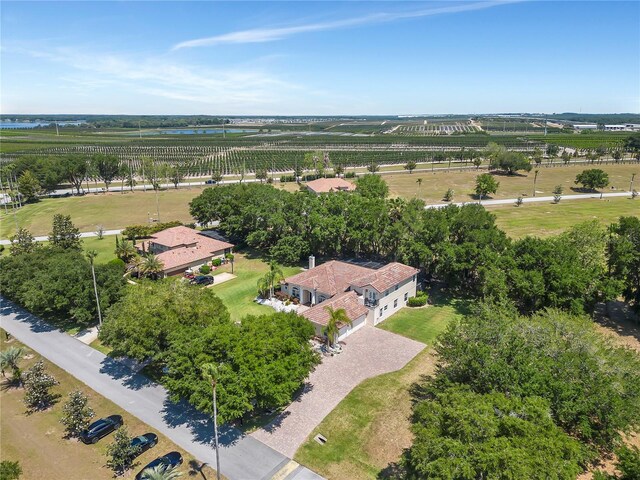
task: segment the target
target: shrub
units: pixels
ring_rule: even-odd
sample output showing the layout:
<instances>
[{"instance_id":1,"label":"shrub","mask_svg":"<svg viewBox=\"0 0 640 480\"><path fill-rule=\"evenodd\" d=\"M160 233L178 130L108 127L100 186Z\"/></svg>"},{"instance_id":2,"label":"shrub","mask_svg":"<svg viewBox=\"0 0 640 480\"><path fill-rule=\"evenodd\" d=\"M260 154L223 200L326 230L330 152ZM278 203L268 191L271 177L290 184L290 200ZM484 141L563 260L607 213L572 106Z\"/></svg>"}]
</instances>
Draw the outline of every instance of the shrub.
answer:
<instances>
[{"instance_id":1,"label":"shrub","mask_svg":"<svg viewBox=\"0 0 640 480\"><path fill-rule=\"evenodd\" d=\"M207 265L202 265L199 270L200 272L201 273L205 275L209 274L211 272L211 268Z\"/></svg>"},{"instance_id":2,"label":"shrub","mask_svg":"<svg viewBox=\"0 0 640 480\"><path fill-rule=\"evenodd\" d=\"M126 227L122 232L125 237L131 239L146 238L160 231L173 227L182 225L181 221L173 221L169 222L159 223L154 224L144 225L135 225Z\"/></svg>"},{"instance_id":3,"label":"shrub","mask_svg":"<svg viewBox=\"0 0 640 480\"><path fill-rule=\"evenodd\" d=\"M94 412L88 405L88 398L83 392L77 390L70 392L68 401L63 406L63 415L60 421L65 427L66 434L70 437L77 437L89 424L90 419L94 416Z\"/></svg>"},{"instance_id":4,"label":"shrub","mask_svg":"<svg viewBox=\"0 0 640 480\"><path fill-rule=\"evenodd\" d=\"M356 178L357 176L356 172L350 171L352 172L347 172L344 174L344 178Z\"/></svg>"},{"instance_id":5,"label":"shrub","mask_svg":"<svg viewBox=\"0 0 640 480\"><path fill-rule=\"evenodd\" d=\"M18 480L22 473L22 469L20 466L18 461L13 462L11 461L5 460L0 463L0 480Z\"/></svg>"},{"instance_id":6,"label":"shrub","mask_svg":"<svg viewBox=\"0 0 640 480\"><path fill-rule=\"evenodd\" d=\"M53 402L55 397L50 391L51 388L59 383L54 377L45 370L44 363L41 359L23 374L23 380L25 391L24 402L29 412L32 412L45 409Z\"/></svg>"},{"instance_id":7,"label":"shrub","mask_svg":"<svg viewBox=\"0 0 640 480\"><path fill-rule=\"evenodd\" d=\"M445 192L445 193L443 197L443 201L447 202L451 202L453 200L454 194L454 190L450 188Z\"/></svg>"},{"instance_id":8,"label":"shrub","mask_svg":"<svg viewBox=\"0 0 640 480\"><path fill-rule=\"evenodd\" d=\"M211 261L213 262L211 262L214 267L218 267L221 266L222 262L223 261L219 258L216 258Z\"/></svg>"},{"instance_id":9,"label":"shrub","mask_svg":"<svg viewBox=\"0 0 640 480\"><path fill-rule=\"evenodd\" d=\"M421 291L417 293L415 297L410 297L408 300L407 305L410 307L420 307L426 305L426 304L428 300L428 296L425 292Z\"/></svg>"},{"instance_id":10,"label":"shrub","mask_svg":"<svg viewBox=\"0 0 640 480\"><path fill-rule=\"evenodd\" d=\"M284 175L280 177L280 182L283 183L290 182L294 182L296 181L296 177L293 175Z\"/></svg>"},{"instance_id":11,"label":"shrub","mask_svg":"<svg viewBox=\"0 0 640 480\"><path fill-rule=\"evenodd\" d=\"M140 447L131 445L132 438L128 433L126 427L121 427L116 432L114 436L114 440L107 448L107 454L109 458L106 465L118 474L122 474L131 467Z\"/></svg>"}]
</instances>

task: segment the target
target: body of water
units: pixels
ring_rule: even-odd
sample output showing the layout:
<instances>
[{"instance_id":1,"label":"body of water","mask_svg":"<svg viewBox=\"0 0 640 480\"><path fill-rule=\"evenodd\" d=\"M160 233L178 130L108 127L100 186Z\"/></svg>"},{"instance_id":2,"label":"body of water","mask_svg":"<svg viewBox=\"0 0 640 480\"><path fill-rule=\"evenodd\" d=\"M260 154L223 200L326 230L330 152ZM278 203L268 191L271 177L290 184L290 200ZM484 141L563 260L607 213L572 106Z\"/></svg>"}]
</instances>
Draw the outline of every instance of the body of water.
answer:
<instances>
[{"instance_id":1,"label":"body of water","mask_svg":"<svg viewBox=\"0 0 640 480\"><path fill-rule=\"evenodd\" d=\"M171 129L155 131L144 131L140 134L144 135L180 135L217 134L223 134L223 129L221 128L208 128L204 129ZM254 133L259 131L256 129L248 129L224 128L224 133ZM135 135L139 135L139 133L135 133Z\"/></svg>"},{"instance_id":2,"label":"body of water","mask_svg":"<svg viewBox=\"0 0 640 480\"><path fill-rule=\"evenodd\" d=\"M0 129L31 129L41 127L54 126L55 122L42 121L32 122L16 122L0 121ZM58 126L62 127L67 126L76 126L81 125L87 122L84 120L80 120L76 121L63 121L57 122Z\"/></svg>"}]
</instances>

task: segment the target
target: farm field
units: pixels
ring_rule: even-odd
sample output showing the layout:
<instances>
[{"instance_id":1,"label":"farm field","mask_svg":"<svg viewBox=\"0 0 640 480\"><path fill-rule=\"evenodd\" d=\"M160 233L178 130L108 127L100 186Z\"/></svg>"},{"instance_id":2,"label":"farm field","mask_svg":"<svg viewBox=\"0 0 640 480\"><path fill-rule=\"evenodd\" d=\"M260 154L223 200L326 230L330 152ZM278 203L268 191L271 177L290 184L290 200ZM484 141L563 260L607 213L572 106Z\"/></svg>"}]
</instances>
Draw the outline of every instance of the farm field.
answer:
<instances>
[{"instance_id":1,"label":"farm field","mask_svg":"<svg viewBox=\"0 0 640 480\"><path fill-rule=\"evenodd\" d=\"M499 228L503 230L513 238L518 238L528 235L545 237L561 233L573 225L586 221L596 219L605 225L613 223L621 216L640 216L640 201L624 198L609 198L573 201L566 202L562 201L558 204L547 203L527 204L518 207L507 205L486 207L490 212L496 215L496 222Z\"/></svg>"},{"instance_id":2,"label":"farm field","mask_svg":"<svg viewBox=\"0 0 640 480\"><path fill-rule=\"evenodd\" d=\"M443 203L442 198L448 188L452 188L454 192L454 202L464 202L474 200L473 192L477 175L485 172L471 171L453 171L451 172L416 172L412 174L397 174L385 175L384 179L388 183L391 196L410 198L422 198L427 204ZM632 173L640 174L640 165L636 164L626 165L583 165L548 167L540 167L536 188L537 196L550 196L556 185L562 185L566 196L572 194L571 187L575 187L574 181L577 174L588 168L600 168L609 174L610 187L605 190L611 192L611 186L615 186L619 190L628 190ZM511 176L503 175L495 175L500 184L497 193L490 197L495 199L506 198L516 198L520 195L532 197L534 170L530 172ZM422 178L422 185L417 184L418 178Z\"/></svg>"},{"instance_id":3,"label":"farm field","mask_svg":"<svg viewBox=\"0 0 640 480\"><path fill-rule=\"evenodd\" d=\"M123 193L91 194L80 197L74 197L51 199L44 199L37 203L27 205L16 212L19 227L27 228L34 236L46 235L50 232L53 215L57 213L71 216L73 223L83 232L95 231L97 225L102 224L106 230L123 228L129 225L149 223L149 213L153 219L156 215L156 194L152 191ZM178 220L191 223L188 204L190 200L201 193L202 187L163 190L159 192L160 219L164 221ZM0 214L0 238L5 239L15 234L15 222L10 209L7 215L3 210Z\"/></svg>"},{"instance_id":4,"label":"farm field","mask_svg":"<svg viewBox=\"0 0 640 480\"><path fill-rule=\"evenodd\" d=\"M0 389L0 399L2 406L0 437L2 446L0 460L19 460L23 471L23 479L69 480L74 478L110 480L114 478L113 472L105 466L107 445L113 441L113 433L94 445L85 445L78 441L63 439L64 427L59 423L62 413L62 406L69 392L75 389L83 391L89 398L89 403L96 413L96 419L106 415L119 414L123 416L125 426L131 435L139 435L152 431L158 435L159 439L158 445L138 457L137 467L120 478L131 479L139 469L158 456L173 450L181 451L185 462L180 470L185 473L185 478L215 479L215 471L205 464L200 472L201 464L169 440L94 391L52 363L45 361L46 368L61 384L53 388L53 392L62 395L58 402L47 411L26 415L22 389L8 388L4 385ZM22 368L28 368L41 358L35 351L27 350L28 359L21 363ZM0 331L2 338L2 349L20 345L16 339L6 342L4 331Z\"/></svg>"},{"instance_id":5,"label":"farm field","mask_svg":"<svg viewBox=\"0 0 640 480\"><path fill-rule=\"evenodd\" d=\"M366 380L358 386L322 421L296 453L294 459L331 480L347 478L355 480L377 478L378 474L390 463L398 460L404 448L410 446L412 438L410 430L411 399L408 388L423 375L433 373L435 363L431 348L436 336L445 329L447 324L467 312L465 304L461 301L450 303L443 300L428 308L412 309L406 307L396 315L381 324L382 328L425 342L428 346L401 370ZM321 446L312 438L319 433L327 438L327 443Z\"/></svg>"}]
</instances>

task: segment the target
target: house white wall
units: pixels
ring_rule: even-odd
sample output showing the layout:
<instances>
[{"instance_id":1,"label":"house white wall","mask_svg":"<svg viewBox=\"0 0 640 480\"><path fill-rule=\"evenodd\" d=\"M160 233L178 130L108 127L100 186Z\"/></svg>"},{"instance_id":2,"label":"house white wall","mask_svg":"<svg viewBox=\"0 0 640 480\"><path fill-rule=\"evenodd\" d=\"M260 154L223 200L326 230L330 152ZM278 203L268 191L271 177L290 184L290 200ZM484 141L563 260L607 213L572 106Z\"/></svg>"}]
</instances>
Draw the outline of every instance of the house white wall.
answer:
<instances>
[{"instance_id":1,"label":"house white wall","mask_svg":"<svg viewBox=\"0 0 640 480\"><path fill-rule=\"evenodd\" d=\"M367 324L367 318L364 314L353 321L352 326L346 325L339 329L338 342L344 339L354 332L358 330ZM315 335L319 337L324 337L324 332L325 326L314 322L311 322L314 327L315 331Z\"/></svg>"},{"instance_id":2,"label":"house white wall","mask_svg":"<svg viewBox=\"0 0 640 480\"><path fill-rule=\"evenodd\" d=\"M402 308L407 304L408 299L416 295L416 286L417 288L416 274L410 278L384 292L378 292L378 304L374 307L370 307L370 311L366 321L372 325L376 325L388 318Z\"/></svg>"}]
</instances>

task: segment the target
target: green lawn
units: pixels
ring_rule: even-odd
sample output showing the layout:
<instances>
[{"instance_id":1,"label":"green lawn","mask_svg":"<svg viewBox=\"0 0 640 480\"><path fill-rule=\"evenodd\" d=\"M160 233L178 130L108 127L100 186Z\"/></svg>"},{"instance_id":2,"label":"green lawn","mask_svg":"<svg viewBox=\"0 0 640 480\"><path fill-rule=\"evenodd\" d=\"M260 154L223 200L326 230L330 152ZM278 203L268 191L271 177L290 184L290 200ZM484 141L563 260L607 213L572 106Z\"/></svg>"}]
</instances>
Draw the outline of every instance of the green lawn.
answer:
<instances>
[{"instance_id":1,"label":"green lawn","mask_svg":"<svg viewBox=\"0 0 640 480\"><path fill-rule=\"evenodd\" d=\"M114 251L115 251L115 236L103 236L105 237L101 240L96 237L82 238L82 246L84 251L95 250L98 254L96 258L96 263L105 263L116 258ZM10 246L6 244L4 250L0 252L0 256L10 254ZM42 244L46 244L49 242L42 242Z\"/></svg>"},{"instance_id":2,"label":"green lawn","mask_svg":"<svg viewBox=\"0 0 640 480\"><path fill-rule=\"evenodd\" d=\"M431 348L426 348L401 370L366 380L358 386L322 421L296 453L295 460L307 466L329 479L339 479L348 478L352 480L376 478L387 465L398 460L403 450L411 444L412 436L410 429L411 399L408 388L423 375L433 374L434 362ZM432 345L438 333L444 330L448 323L464 314L467 310L466 303L459 301L447 302L443 300L427 308L410 309L406 308L381 324L382 328L403 334ZM320 433L328 439L327 444L319 445L313 438Z\"/></svg>"},{"instance_id":3,"label":"green lawn","mask_svg":"<svg viewBox=\"0 0 640 480\"><path fill-rule=\"evenodd\" d=\"M236 321L247 315L257 315L273 313L273 309L269 307L260 305L254 302L257 295L257 282L268 270L268 265L259 258L251 254L235 254L234 273L238 277L221 284L211 287L215 294L219 296L228 308L232 319ZM290 276L301 271L299 267L282 267L284 275ZM226 265L215 271L214 274L231 271L230 265Z\"/></svg>"},{"instance_id":4,"label":"green lawn","mask_svg":"<svg viewBox=\"0 0 640 480\"><path fill-rule=\"evenodd\" d=\"M453 300L449 303L436 306L429 306L417 308L405 307L388 319L381 323L378 327L430 345L443 330L451 319L459 317L462 313L466 313L466 307L464 301L460 300Z\"/></svg>"},{"instance_id":5,"label":"green lawn","mask_svg":"<svg viewBox=\"0 0 640 480\"><path fill-rule=\"evenodd\" d=\"M117 229L136 224L144 224L149 222L149 216L155 218L157 210L155 193L151 191L138 191L134 192L101 194L91 194L80 197L74 197L51 199L44 199L36 203L26 205L17 211L16 215L18 225L29 230L34 236L47 235L50 231L54 213L69 215L81 232L91 232L96 230L97 225L103 225L105 229ZM179 220L185 222L194 221L189 213L189 201L201 193L202 189L194 187L175 190L169 189L159 192L157 200L160 212L161 221ZM8 214L0 210L0 238L6 239L15 233L16 223L10 209Z\"/></svg>"},{"instance_id":6,"label":"green lawn","mask_svg":"<svg viewBox=\"0 0 640 480\"><path fill-rule=\"evenodd\" d=\"M570 227L578 223L594 219L598 219L602 224L609 224L614 222L621 216L640 216L640 198L633 200L625 197L568 201L562 201L558 204L547 203L527 204L517 207L508 205L487 207L490 212L496 215L498 227L514 238L518 238L528 235L544 237L561 233Z\"/></svg>"}]
</instances>

